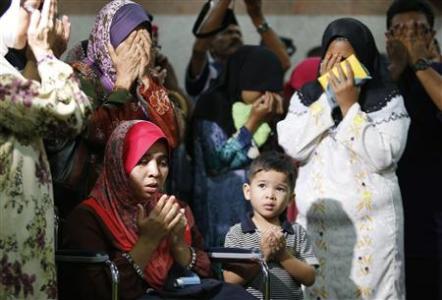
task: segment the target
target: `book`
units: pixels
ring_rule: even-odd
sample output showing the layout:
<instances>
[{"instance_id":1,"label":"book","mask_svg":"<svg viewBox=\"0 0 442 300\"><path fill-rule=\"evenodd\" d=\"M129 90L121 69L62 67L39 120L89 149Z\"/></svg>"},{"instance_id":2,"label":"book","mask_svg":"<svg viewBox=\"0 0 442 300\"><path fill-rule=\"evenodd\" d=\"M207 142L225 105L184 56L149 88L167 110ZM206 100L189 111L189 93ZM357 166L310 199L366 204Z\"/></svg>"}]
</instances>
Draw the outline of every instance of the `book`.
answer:
<instances>
[{"instance_id":1,"label":"book","mask_svg":"<svg viewBox=\"0 0 442 300\"><path fill-rule=\"evenodd\" d=\"M370 78L370 76L368 72L365 68L359 61L354 54L353 54L343 61L342 60L339 64L343 70L346 75L347 75L348 71L347 70L346 63L344 62L348 62L353 70L355 81L362 81L362 80ZM318 78L318 80L323 88L325 91L326 89L330 79L329 74L329 72L333 72L338 78L339 76L337 66L336 66L329 71Z\"/></svg>"}]
</instances>

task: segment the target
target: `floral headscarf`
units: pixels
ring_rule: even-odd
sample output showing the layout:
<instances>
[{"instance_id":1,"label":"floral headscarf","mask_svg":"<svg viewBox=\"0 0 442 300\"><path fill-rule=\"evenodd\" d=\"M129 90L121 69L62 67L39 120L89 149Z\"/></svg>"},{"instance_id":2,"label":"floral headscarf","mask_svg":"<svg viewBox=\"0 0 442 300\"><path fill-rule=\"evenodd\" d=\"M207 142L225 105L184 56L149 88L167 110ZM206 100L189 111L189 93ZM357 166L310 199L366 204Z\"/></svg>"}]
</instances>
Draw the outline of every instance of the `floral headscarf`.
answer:
<instances>
[{"instance_id":1,"label":"floral headscarf","mask_svg":"<svg viewBox=\"0 0 442 300\"><path fill-rule=\"evenodd\" d=\"M86 62L93 65L100 74L100 79L103 85L108 91L112 91L116 78L116 72L108 50L108 43L110 43L112 39L111 34L111 27L115 17L119 10L126 6L131 5L135 12L137 10L136 18L126 18L125 20L124 29L128 35L139 25L145 22L150 24L151 19L142 6L130 0L113 0L103 7L99 12L96 18L95 23L90 35L89 39ZM114 45L115 48L119 45Z\"/></svg>"}]
</instances>

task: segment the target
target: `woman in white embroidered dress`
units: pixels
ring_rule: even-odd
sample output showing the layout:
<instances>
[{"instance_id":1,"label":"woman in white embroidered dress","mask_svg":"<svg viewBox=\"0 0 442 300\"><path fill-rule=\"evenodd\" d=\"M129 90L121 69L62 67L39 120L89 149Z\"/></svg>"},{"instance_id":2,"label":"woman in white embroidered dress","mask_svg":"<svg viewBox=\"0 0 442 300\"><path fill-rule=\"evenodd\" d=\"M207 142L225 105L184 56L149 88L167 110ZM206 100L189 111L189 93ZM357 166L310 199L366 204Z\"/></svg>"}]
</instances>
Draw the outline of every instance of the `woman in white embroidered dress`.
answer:
<instances>
[{"instance_id":1,"label":"woman in white embroidered dress","mask_svg":"<svg viewBox=\"0 0 442 300\"><path fill-rule=\"evenodd\" d=\"M279 142L289 155L301 163L296 187L297 203L299 210L298 220L307 230L312 240L320 264L315 285L306 290L306 299L404 299L403 222L401 196L395 172L396 165L404 149L409 123L409 118L403 103L403 98L389 82L386 67L376 47L372 34L366 26L357 20L345 18L334 21L325 30L322 42L322 60L320 74L324 74L338 63L354 53L370 73L371 78L363 82L355 81L350 66L346 63L347 76L341 67L338 76L330 76L330 83L325 93L316 81L304 87L292 97L287 117L277 125Z\"/></svg>"},{"instance_id":2,"label":"woman in white embroidered dress","mask_svg":"<svg viewBox=\"0 0 442 300\"><path fill-rule=\"evenodd\" d=\"M0 299L56 299L57 295L54 256L54 212L51 177L42 138L49 137L72 136L79 133L82 128L84 119L91 109L89 101L81 91L70 67L55 58L51 49L52 42L57 41L67 42L69 34L69 22L65 17L63 22L54 20L57 10L57 0L45 0L41 11L38 10L43 0L1 0L0 7L0 239ZM27 79L3 58L10 46L19 49L24 48L26 44L31 48L36 60L40 82Z\"/></svg>"}]
</instances>

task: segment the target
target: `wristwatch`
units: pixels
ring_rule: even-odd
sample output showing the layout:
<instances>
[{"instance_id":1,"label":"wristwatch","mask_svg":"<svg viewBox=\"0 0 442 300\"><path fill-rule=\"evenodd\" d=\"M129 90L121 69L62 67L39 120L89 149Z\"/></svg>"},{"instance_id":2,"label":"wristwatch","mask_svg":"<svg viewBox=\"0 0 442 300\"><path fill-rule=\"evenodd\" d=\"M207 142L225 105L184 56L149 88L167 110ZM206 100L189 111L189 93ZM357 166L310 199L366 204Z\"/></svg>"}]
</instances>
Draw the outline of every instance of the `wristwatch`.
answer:
<instances>
[{"instance_id":1,"label":"wristwatch","mask_svg":"<svg viewBox=\"0 0 442 300\"><path fill-rule=\"evenodd\" d=\"M263 33L269 30L270 28L269 24L266 22L264 22L258 26L257 26L256 30L257 28L258 33L262 34Z\"/></svg>"},{"instance_id":2,"label":"wristwatch","mask_svg":"<svg viewBox=\"0 0 442 300\"><path fill-rule=\"evenodd\" d=\"M419 58L411 67L411 69L415 72L422 70L425 70L431 67L431 61L425 58Z\"/></svg>"}]
</instances>

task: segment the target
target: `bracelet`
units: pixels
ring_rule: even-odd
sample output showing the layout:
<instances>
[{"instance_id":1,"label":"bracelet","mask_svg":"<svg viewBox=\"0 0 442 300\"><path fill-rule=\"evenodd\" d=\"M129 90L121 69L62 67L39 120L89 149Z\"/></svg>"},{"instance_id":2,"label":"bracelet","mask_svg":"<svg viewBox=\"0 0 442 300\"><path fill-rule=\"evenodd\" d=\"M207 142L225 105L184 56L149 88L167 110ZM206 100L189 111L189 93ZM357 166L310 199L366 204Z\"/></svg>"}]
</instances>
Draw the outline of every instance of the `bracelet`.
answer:
<instances>
[{"instance_id":1,"label":"bracelet","mask_svg":"<svg viewBox=\"0 0 442 300\"><path fill-rule=\"evenodd\" d=\"M145 279L144 272L142 270L139 265L135 263L130 253L124 252L123 251L122 255L132 266L135 271L139 277L141 277L144 281Z\"/></svg>"},{"instance_id":2,"label":"bracelet","mask_svg":"<svg viewBox=\"0 0 442 300\"><path fill-rule=\"evenodd\" d=\"M46 60L51 60L55 58L56 57L52 54L47 54L45 55L37 61L37 65L38 65Z\"/></svg>"},{"instance_id":3,"label":"bracelet","mask_svg":"<svg viewBox=\"0 0 442 300\"><path fill-rule=\"evenodd\" d=\"M186 267L187 270L191 270L195 265L196 261L196 252L194 248L193 247L189 247L189 248L191 252L191 260L190 262Z\"/></svg>"},{"instance_id":4,"label":"bracelet","mask_svg":"<svg viewBox=\"0 0 442 300\"><path fill-rule=\"evenodd\" d=\"M263 23L256 27L257 31L261 34L264 33L270 29L270 27L268 23L267 22L263 22Z\"/></svg>"}]
</instances>

